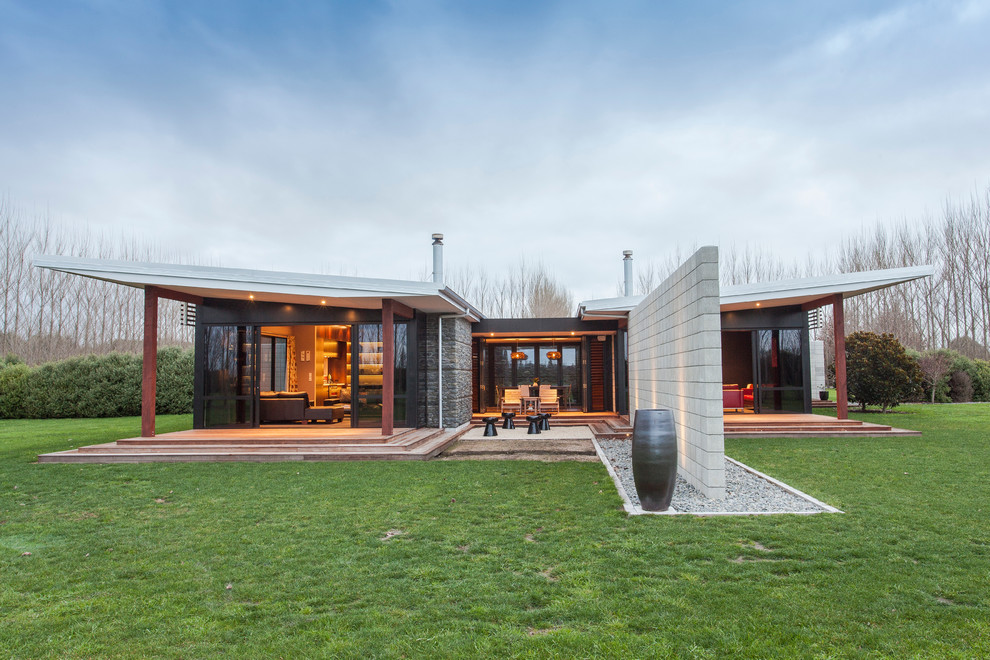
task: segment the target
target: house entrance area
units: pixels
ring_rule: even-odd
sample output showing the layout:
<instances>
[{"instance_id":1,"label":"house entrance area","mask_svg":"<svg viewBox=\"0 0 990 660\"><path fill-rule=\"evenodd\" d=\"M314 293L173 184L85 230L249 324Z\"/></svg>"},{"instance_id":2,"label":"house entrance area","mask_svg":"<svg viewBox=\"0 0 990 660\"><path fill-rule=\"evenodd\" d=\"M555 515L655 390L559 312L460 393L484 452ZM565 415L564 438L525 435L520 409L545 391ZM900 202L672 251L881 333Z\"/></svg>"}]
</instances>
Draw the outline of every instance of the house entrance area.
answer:
<instances>
[{"instance_id":1,"label":"house entrance area","mask_svg":"<svg viewBox=\"0 0 990 660\"><path fill-rule=\"evenodd\" d=\"M581 321L577 319L544 318L540 319L486 319L476 324L472 337L472 394L473 412L477 414L517 410L521 413L544 410L561 415L580 413L626 413L626 392L625 331L614 321Z\"/></svg>"},{"instance_id":2,"label":"house entrance area","mask_svg":"<svg viewBox=\"0 0 990 660\"><path fill-rule=\"evenodd\" d=\"M506 339L486 342L484 350L486 354L479 359L482 364L485 399L482 403L484 411L499 409L507 390L518 390L519 386L540 386L545 393L548 387L561 411L581 410L582 380L582 347L580 341L547 342L522 339Z\"/></svg>"},{"instance_id":3,"label":"house entrance area","mask_svg":"<svg viewBox=\"0 0 990 660\"><path fill-rule=\"evenodd\" d=\"M315 325L205 325L203 329L202 410L202 428L247 428L283 424L330 424L353 428L382 426L384 377L393 376L394 426L412 426L408 419L409 341L407 323L396 322L394 326L395 347L393 368L385 370L382 323Z\"/></svg>"}]
</instances>

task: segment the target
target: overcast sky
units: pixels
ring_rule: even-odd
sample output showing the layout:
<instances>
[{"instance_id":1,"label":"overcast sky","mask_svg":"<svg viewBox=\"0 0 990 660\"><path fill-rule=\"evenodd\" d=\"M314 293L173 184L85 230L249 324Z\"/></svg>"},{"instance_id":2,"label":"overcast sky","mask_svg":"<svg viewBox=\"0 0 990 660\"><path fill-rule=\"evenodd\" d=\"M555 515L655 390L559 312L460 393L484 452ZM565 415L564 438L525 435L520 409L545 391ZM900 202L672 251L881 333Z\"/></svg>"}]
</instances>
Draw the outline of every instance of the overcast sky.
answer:
<instances>
[{"instance_id":1,"label":"overcast sky","mask_svg":"<svg viewBox=\"0 0 990 660\"><path fill-rule=\"evenodd\" d=\"M638 264L704 244L762 246L801 257L875 222L914 219L990 184L990 2L763 1L759 2L369 2L0 1L0 193L21 209L101 231L121 231L228 266L418 279L431 271L430 233L445 233L447 268L479 266L495 271L524 259L544 262L581 298L615 296L623 249L633 249Z\"/></svg>"}]
</instances>

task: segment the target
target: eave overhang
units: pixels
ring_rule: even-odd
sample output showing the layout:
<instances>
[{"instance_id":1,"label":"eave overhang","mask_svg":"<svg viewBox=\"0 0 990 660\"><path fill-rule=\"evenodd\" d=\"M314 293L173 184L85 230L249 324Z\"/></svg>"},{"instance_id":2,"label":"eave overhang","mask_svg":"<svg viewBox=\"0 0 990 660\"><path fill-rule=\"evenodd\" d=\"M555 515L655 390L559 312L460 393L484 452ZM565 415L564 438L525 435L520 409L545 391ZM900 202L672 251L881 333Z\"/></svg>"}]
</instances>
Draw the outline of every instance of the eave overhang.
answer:
<instances>
[{"instance_id":1,"label":"eave overhang","mask_svg":"<svg viewBox=\"0 0 990 660\"><path fill-rule=\"evenodd\" d=\"M439 287L436 283L337 276L171 264L147 263L45 255L34 258L32 264L37 267L110 282L141 289L151 287L197 297L236 300L247 300L362 309L381 309L383 299L397 300L414 309L427 313L458 314L473 322L484 318L483 314L448 287Z\"/></svg>"},{"instance_id":2,"label":"eave overhang","mask_svg":"<svg viewBox=\"0 0 990 660\"><path fill-rule=\"evenodd\" d=\"M921 266L858 272L829 276L783 280L765 283L725 286L720 288L720 312L773 307L801 306L806 309L831 304L837 294L849 298L934 275L934 266ZM644 300L645 296L624 297L586 301L579 304L579 317L583 319L612 319L625 317Z\"/></svg>"}]
</instances>

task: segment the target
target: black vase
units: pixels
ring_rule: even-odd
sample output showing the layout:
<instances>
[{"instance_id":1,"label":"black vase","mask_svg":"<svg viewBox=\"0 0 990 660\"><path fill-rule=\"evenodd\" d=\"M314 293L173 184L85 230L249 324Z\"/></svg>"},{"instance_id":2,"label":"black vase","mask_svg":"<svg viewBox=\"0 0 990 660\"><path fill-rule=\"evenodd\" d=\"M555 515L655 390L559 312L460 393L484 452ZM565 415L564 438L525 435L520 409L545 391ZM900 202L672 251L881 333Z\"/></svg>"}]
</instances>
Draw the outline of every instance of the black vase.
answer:
<instances>
[{"instance_id":1,"label":"black vase","mask_svg":"<svg viewBox=\"0 0 990 660\"><path fill-rule=\"evenodd\" d=\"M676 433L672 412L667 409L636 410L632 446L632 467L635 486L643 509L647 511L664 511L669 508L675 484L677 465L677 446Z\"/></svg>"}]
</instances>

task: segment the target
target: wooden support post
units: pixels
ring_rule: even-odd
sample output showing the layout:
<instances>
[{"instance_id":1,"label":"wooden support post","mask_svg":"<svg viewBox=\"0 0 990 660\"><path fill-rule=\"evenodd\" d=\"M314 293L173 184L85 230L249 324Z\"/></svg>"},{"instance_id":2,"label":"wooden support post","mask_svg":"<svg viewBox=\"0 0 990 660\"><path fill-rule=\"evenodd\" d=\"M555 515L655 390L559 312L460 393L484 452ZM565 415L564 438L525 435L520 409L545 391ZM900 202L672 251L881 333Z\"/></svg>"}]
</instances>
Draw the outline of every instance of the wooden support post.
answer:
<instances>
[{"instance_id":1,"label":"wooden support post","mask_svg":"<svg viewBox=\"0 0 990 660\"><path fill-rule=\"evenodd\" d=\"M145 290L143 336L142 395L142 412L141 437L155 437L156 374L157 362L158 305L159 296L157 290L149 285Z\"/></svg>"},{"instance_id":2,"label":"wooden support post","mask_svg":"<svg viewBox=\"0 0 990 660\"><path fill-rule=\"evenodd\" d=\"M835 364L835 374L837 409L837 419L848 419L848 403L845 350L845 332L843 298L843 294L835 294L833 301Z\"/></svg>"},{"instance_id":3,"label":"wooden support post","mask_svg":"<svg viewBox=\"0 0 990 660\"><path fill-rule=\"evenodd\" d=\"M385 298L382 302L383 363L382 408L382 436L392 435L394 430L394 377L395 373L394 362L394 339L395 335L394 326L394 308L393 301Z\"/></svg>"}]
</instances>

